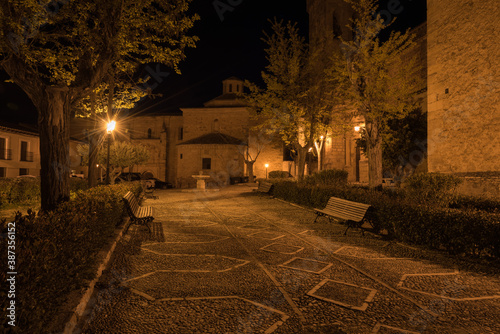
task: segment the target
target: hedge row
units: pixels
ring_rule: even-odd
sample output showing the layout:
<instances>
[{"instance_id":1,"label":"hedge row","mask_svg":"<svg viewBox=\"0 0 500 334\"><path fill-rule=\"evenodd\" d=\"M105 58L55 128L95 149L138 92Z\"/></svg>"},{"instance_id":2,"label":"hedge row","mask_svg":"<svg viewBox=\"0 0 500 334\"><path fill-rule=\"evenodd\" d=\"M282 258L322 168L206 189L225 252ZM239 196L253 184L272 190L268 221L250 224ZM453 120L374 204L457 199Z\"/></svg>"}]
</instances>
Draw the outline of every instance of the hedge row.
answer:
<instances>
[{"instance_id":1,"label":"hedge row","mask_svg":"<svg viewBox=\"0 0 500 334\"><path fill-rule=\"evenodd\" d=\"M40 182L39 178L0 178L0 209L9 205L18 206L36 206L40 201ZM70 191L75 192L81 190L86 190L88 187L87 180L76 178L70 178Z\"/></svg>"},{"instance_id":2,"label":"hedge row","mask_svg":"<svg viewBox=\"0 0 500 334\"><path fill-rule=\"evenodd\" d=\"M418 204L397 192L372 190L347 186L329 186L301 184L293 181L280 181L275 183L271 193L279 198L306 206L317 208L323 208L331 196L372 205L374 209L369 214L369 218L374 226L375 231L386 230L391 236L403 241L439 249L445 249L452 253L470 254L477 255L485 254L494 257L500 257L500 214L496 212L481 211L469 208L463 209L457 209Z\"/></svg>"},{"instance_id":3,"label":"hedge row","mask_svg":"<svg viewBox=\"0 0 500 334\"><path fill-rule=\"evenodd\" d=\"M120 185L102 186L74 193L71 200L62 204L54 212L38 215L31 211L25 216L17 215L15 219L16 237L16 269L18 273L16 277L16 329L21 333L31 333L54 332L51 322L57 315L60 307L65 303L70 292L84 288L95 275L97 254L109 240L115 228L122 220L124 209L121 199L126 192L131 190L138 196L141 190L140 184L125 183ZM7 300L6 296L1 295L2 303ZM2 249L6 251L6 246L3 238Z\"/></svg>"}]
</instances>

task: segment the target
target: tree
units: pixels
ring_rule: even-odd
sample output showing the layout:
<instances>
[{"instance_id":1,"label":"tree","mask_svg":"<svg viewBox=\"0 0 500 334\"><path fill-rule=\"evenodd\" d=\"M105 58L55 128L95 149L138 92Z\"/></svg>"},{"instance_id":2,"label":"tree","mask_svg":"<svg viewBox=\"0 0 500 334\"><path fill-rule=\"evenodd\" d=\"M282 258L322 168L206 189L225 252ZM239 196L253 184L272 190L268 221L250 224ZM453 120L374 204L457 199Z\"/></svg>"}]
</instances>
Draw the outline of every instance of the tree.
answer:
<instances>
[{"instance_id":1,"label":"tree","mask_svg":"<svg viewBox=\"0 0 500 334\"><path fill-rule=\"evenodd\" d=\"M81 98L87 96L101 84L103 80L116 70L120 73L132 74L139 65L155 62L164 64L178 70L178 64L184 57L185 47L193 47L197 39L186 35L187 30L192 27L197 16L185 16L190 0L148 0L142 1L120 0L70 1L40 1L36 0L14 1L3 0L0 10L0 66L28 96L38 110L38 125L40 136L41 174L41 206L44 211L55 209L59 202L69 199L69 119L72 107Z\"/></svg>"},{"instance_id":2,"label":"tree","mask_svg":"<svg viewBox=\"0 0 500 334\"><path fill-rule=\"evenodd\" d=\"M90 118L93 122L93 128L88 135L89 146L88 179L89 188L97 185L97 159L99 147L98 142L102 135L104 130L105 122L120 116L117 114L113 116L115 110L127 110L133 108L137 102L150 93L140 88L129 78L118 75L106 78L112 83L104 82L95 89L91 91L89 96L82 99L77 103L75 110L75 117Z\"/></svg>"},{"instance_id":3,"label":"tree","mask_svg":"<svg viewBox=\"0 0 500 334\"><path fill-rule=\"evenodd\" d=\"M149 160L149 152L148 148L140 144L133 144L127 141L114 141L110 147L110 153L109 164L110 168L109 172L111 184L115 183L115 178L119 177L125 168L130 168L135 165L141 165ZM105 143L97 155L96 162L105 169L107 165L107 143ZM89 145L85 144L86 145L78 145L77 148L78 153L82 156L82 163L87 166L89 162Z\"/></svg>"},{"instance_id":4,"label":"tree","mask_svg":"<svg viewBox=\"0 0 500 334\"><path fill-rule=\"evenodd\" d=\"M388 175L393 178L400 180L404 175L404 168L415 169L418 165L424 161L427 151L426 147L427 129L427 115L421 111L421 108L416 108L408 113L406 117L402 119L392 119L388 120L386 130L382 135L382 163L384 175ZM363 129L361 132L361 138L357 140L357 144L365 154L367 153L366 144L366 133Z\"/></svg>"},{"instance_id":5,"label":"tree","mask_svg":"<svg viewBox=\"0 0 500 334\"><path fill-rule=\"evenodd\" d=\"M382 138L388 131L388 120L403 119L416 104L415 93L421 85L416 57L412 57L410 51L414 44L414 36L407 31L403 34L396 31L392 32L386 41L382 42L378 35L386 26L380 15L372 15L377 12L376 0L345 0L350 3L357 14L353 22L353 33L354 37L352 41L343 40L342 47L345 67L332 68L330 75L337 80L344 82L344 90L350 103L349 107L357 110L358 114L363 116L365 121L366 143L369 168L369 187L376 187L382 185Z\"/></svg>"},{"instance_id":6,"label":"tree","mask_svg":"<svg viewBox=\"0 0 500 334\"><path fill-rule=\"evenodd\" d=\"M247 170L249 178L249 182L254 182L254 176L253 167L264 147L270 144L272 140L270 136L265 134L265 133L254 126L249 129L248 140L246 145L240 145L238 148L239 154L243 157Z\"/></svg>"},{"instance_id":7,"label":"tree","mask_svg":"<svg viewBox=\"0 0 500 334\"><path fill-rule=\"evenodd\" d=\"M261 121L259 128L263 129L269 134L277 135L287 145L293 148L297 156L299 178L303 178L307 153L317 139L328 132L332 132L336 125L343 124L342 121L334 121L332 117L339 117L341 113L331 114L337 101L336 96L337 92L335 80L326 80L324 69L329 66L330 62L323 49L317 47L313 52L309 49L303 38L299 34L295 24L274 21L272 25L273 35L265 34L264 40L268 47L266 51L269 64L261 75L265 85L265 89L260 89L257 85L247 82L250 92L247 96L247 101L259 114Z\"/></svg>"}]
</instances>

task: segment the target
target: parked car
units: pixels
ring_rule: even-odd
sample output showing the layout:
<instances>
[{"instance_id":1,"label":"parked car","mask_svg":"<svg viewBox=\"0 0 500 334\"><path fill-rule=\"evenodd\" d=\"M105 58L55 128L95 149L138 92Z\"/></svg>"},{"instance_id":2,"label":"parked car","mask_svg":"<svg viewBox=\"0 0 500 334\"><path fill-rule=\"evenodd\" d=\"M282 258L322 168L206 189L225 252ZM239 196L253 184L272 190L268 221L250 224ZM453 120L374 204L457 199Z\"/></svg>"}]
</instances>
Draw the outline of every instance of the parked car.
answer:
<instances>
[{"instance_id":1,"label":"parked car","mask_svg":"<svg viewBox=\"0 0 500 334\"><path fill-rule=\"evenodd\" d=\"M115 183L119 183L125 181L140 181L141 179L141 173L121 173L115 181Z\"/></svg>"},{"instance_id":2,"label":"parked car","mask_svg":"<svg viewBox=\"0 0 500 334\"><path fill-rule=\"evenodd\" d=\"M156 178L150 178L146 181L154 183L154 188L157 189L166 189L173 188L172 184L168 182L162 181Z\"/></svg>"}]
</instances>

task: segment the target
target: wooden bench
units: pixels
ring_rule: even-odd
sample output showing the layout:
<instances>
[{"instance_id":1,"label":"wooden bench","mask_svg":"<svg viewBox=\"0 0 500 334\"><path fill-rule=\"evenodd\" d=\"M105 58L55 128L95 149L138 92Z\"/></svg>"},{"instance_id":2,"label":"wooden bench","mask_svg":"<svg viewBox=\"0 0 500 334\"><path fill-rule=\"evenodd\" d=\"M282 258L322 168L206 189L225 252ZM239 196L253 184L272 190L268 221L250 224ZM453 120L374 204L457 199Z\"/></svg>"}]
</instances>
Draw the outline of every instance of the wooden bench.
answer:
<instances>
[{"instance_id":1,"label":"wooden bench","mask_svg":"<svg viewBox=\"0 0 500 334\"><path fill-rule=\"evenodd\" d=\"M366 213L371 206L370 205L346 200L334 197L331 197L328 201L327 206L323 209L314 209L317 215L314 222L317 222L318 217L323 216L327 217L331 222L331 218L342 220L346 221L348 226L344 233L345 236L349 228L361 228L364 218L365 220Z\"/></svg>"},{"instance_id":2,"label":"wooden bench","mask_svg":"<svg viewBox=\"0 0 500 334\"><path fill-rule=\"evenodd\" d=\"M268 193L269 193L273 185L271 182L260 182L258 187L257 192Z\"/></svg>"},{"instance_id":3,"label":"wooden bench","mask_svg":"<svg viewBox=\"0 0 500 334\"><path fill-rule=\"evenodd\" d=\"M148 207L140 207L136 197L133 193L129 191L123 198L127 212L130 218L130 222L125 230L125 234L126 233L131 224L145 225L148 229L151 234L151 230L148 224L154 220L153 213L153 208L148 206Z\"/></svg>"}]
</instances>

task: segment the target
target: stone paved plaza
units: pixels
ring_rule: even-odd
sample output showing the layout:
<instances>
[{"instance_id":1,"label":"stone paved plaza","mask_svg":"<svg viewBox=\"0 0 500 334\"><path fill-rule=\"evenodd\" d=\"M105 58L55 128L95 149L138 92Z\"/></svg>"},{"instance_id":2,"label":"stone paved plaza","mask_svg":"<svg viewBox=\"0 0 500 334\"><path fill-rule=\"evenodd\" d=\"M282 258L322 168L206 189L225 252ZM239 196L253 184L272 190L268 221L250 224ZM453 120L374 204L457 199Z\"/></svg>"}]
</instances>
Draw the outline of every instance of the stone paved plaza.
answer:
<instances>
[{"instance_id":1,"label":"stone paved plaza","mask_svg":"<svg viewBox=\"0 0 500 334\"><path fill-rule=\"evenodd\" d=\"M97 299L83 329L83 333L392 333L500 333L500 279L497 270L486 265L477 264L380 238L354 230L343 236L344 226L321 218L313 225L315 216L312 211L253 192L248 185L239 185L213 192L201 193L172 190L157 191L158 199L146 199L142 205L154 206L155 216L151 236L145 227L132 226L119 243L111 263L98 285Z\"/></svg>"}]
</instances>

